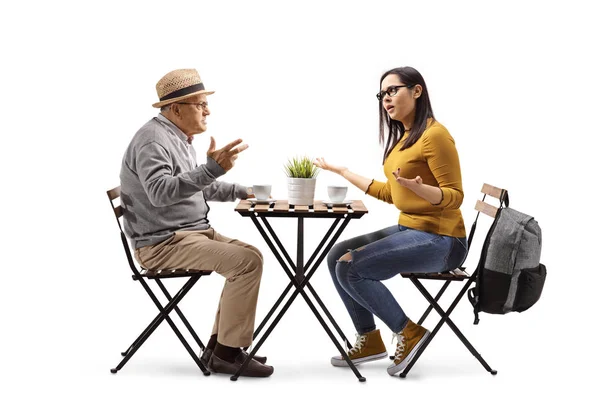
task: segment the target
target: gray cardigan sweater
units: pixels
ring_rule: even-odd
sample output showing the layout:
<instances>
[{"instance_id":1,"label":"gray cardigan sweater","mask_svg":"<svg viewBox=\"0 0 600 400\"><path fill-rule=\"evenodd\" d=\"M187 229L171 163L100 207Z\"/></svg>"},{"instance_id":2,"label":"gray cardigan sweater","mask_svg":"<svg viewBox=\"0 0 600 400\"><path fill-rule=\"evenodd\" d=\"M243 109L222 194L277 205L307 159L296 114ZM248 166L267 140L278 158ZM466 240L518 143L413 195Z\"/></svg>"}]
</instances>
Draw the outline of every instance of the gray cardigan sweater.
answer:
<instances>
[{"instance_id":1,"label":"gray cardigan sweater","mask_svg":"<svg viewBox=\"0 0 600 400\"><path fill-rule=\"evenodd\" d=\"M209 208L206 200L219 201L233 201L237 198L247 198L247 187L240 185L217 181L217 178L225 173L224 169L209 156L206 163L198 166L196 162L196 154L187 137L179 128L161 114L143 126L134 136L124 155L120 174L121 186L121 204L124 209L125 232L135 248L156 244L169 238L178 230L203 230L211 228L207 216Z\"/></svg>"}]
</instances>

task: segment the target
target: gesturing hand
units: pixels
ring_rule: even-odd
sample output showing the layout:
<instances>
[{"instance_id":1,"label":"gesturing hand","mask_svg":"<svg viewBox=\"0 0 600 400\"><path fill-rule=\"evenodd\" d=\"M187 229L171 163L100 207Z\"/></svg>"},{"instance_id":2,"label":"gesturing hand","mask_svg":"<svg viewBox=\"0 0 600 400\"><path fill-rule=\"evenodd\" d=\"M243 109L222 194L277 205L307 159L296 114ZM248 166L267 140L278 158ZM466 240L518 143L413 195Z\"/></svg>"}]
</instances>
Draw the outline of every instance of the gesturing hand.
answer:
<instances>
[{"instance_id":1,"label":"gesturing hand","mask_svg":"<svg viewBox=\"0 0 600 400\"><path fill-rule=\"evenodd\" d=\"M316 160L312 163L316 166L322 169L331 171L340 175L347 169L346 167L338 166L327 163L324 158L316 158Z\"/></svg>"},{"instance_id":2,"label":"gesturing hand","mask_svg":"<svg viewBox=\"0 0 600 400\"><path fill-rule=\"evenodd\" d=\"M422 178L419 176L415 177L417 178L410 179L404 178L400 176L400 169L399 167L396 171L392 171L393 174L396 180L399 184L412 190L416 190L419 186L423 184Z\"/></svg>"},{"instance_id":3,"label":"gesturing hand","mask_svg":"<svg viewBox=\"0 0 600 400\"><path fill-rule=\"evenodd\" d=\"M233 141L226 145L222 148L217 150L216 145L215 139L211 136L211 141L206 155L215 160L225 171L229 171L234 165L239 153L247 149L249 145L245 144L240 146L237 146L242 143L242 139L238 139Z\"/></svg>"}]
</instances>

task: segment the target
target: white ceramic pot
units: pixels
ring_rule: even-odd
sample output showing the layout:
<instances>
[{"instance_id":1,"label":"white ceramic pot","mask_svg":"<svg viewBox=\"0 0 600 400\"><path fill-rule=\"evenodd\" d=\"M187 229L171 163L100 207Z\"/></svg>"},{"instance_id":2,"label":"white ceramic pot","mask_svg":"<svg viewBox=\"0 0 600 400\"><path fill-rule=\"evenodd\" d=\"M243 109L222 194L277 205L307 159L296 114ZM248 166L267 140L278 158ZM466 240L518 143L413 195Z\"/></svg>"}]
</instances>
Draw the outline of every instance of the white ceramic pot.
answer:
<instances>
[{"instance_id":1,"label":"white ceramic pot","mask_svg":"<svg viewBox=\"0 0 600 400\"><path fill-rule=\"evenodd\" d=\"M314 197L316 182L316 178L292 178L288 177L288 201L290 205L312 205L314 201Z\"/></svg>"}]
</instances>

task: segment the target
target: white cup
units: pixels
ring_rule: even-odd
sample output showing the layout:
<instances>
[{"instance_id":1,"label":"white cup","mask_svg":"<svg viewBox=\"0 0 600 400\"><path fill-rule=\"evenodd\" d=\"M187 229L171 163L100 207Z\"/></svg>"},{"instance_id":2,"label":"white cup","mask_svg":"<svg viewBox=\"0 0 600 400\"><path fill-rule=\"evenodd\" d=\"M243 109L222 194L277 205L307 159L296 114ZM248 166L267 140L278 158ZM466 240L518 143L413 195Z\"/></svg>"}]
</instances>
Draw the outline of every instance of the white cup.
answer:
<instances>
[{"instance_id":1,"label":"white cup","mask_svg":"<svg viewBox=\"0 0 600 400\"><path fill-rule=\"evenodd\" d=\"M327 189L328 195L332 203L340 203L344 201L347 193L347 186L328 186Z\"/></svg>"},{"instance_id":2,"label":"white cup","mask_svg":"<svg viewBox=\"0 0 600 400\"><path fill-rule=\"evenodd\" d=\"M253 191L255 196L257 200L268 200L269 197L271 193L271 185L253 185Z\"/></svg>"}]
</instances>

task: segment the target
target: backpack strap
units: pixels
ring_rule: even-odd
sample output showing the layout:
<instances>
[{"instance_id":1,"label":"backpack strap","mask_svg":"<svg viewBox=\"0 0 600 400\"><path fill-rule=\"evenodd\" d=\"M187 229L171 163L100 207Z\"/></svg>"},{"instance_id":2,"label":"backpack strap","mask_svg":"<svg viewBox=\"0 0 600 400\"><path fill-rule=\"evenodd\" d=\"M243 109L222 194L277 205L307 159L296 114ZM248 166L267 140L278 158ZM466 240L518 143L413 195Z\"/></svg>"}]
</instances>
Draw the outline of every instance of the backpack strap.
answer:
<instances>
[{"instance_id":1,"label":"backpack strap","mask_svg":"<svg viewBox=\"0 0 600 400\"><path fill-rule=\"evenodd\" d=\"M478 297L475 293L476 293L476 287L468 290L467 293L468 299L472 305L474 309L473 308L474 314L474 325L477 325L479 322L479 318L478 314L479 310Z\"/></svg>"},{"instance_id":2,"label":"backpack strap","mask_svg":"<svg viewBox=\"0 0 600 400\"><path fill-rule=\"evenodd\" d=\"M464 267L464 263L466 260L471 246L472 240L476 231L477 223L480 212L478 212L469 232L467 242L467 253L464 258L463 262L459 267L460 270L465 271L467 267Z\"/></svg>"},{"instance_id":3,"label":"backpack strap","mask_svg":"<svg viewBox=\"0 0 600 400\"><path fill-rule=\"evenodd\" d=\"M478 324L480 320L479 317L480 305L479 300L480 292L479 288L481 284L481 272L484 267L485 260L487 253L486 249L489 244L492 231L500 215L500 210L509 206L509 198L508 191L503 189L500 198L500 206L493 223L487 235L482 248L482 253L480 257L478 265L475 272L476 276L475 281L475 286L467 291L467 296L473 307L474 317L474 325ZM478 212L470 232L468 242L469 247L473 237L480 212ZM482 200L483 202L486 197L485 193Z\"/></svg>"},{"instance_id":4,"label":"backpack strap","mask_svg":"<svg viewBox=\"0 0 600 400\"><path fill-rule=\"evenodd\" d=\"M509 198L508 191L503 189L502 192L500 199L500 208L503 208L503 204L507 209L509 206Z\"/></svg>"}]
</instances>

